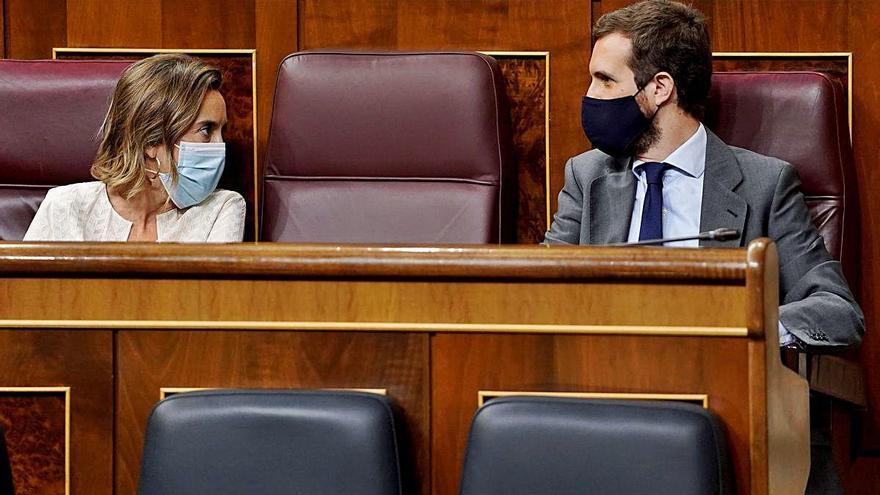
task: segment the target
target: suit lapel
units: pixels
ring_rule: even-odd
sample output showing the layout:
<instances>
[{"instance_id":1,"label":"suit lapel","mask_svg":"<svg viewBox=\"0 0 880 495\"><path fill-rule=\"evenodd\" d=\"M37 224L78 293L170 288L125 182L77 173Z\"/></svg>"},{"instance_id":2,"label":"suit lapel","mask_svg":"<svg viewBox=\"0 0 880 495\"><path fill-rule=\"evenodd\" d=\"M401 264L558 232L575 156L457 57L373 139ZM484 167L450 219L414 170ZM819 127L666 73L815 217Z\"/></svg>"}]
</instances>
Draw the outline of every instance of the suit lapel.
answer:
<instances>
[{"instance_id":1,"label":"suit lapel","mask_svg":"<svg viewBox=\"0 0 880 495\"><path fill-rule=\"evenodd\" d=\"M713 241L701 241L700 246L723 247L741 247L748 210L748 205L744 199L734 192L735 188L742 182L743 177L741 169L733 153L727 145L711 132L707 130L707 147L706 162L701 211L700 231L704 232L720 228L729 228L737 230L739 234L738 238L723 242Z\"/></svg>"},{"instance_id":2,"label":"suit lapel","mask_svg":"<svg viewBox=\"0 0 880 495\"><path fill-rule=\"evenodd\" d=\"M590 220L589 245L599 245L626 242L632 213L635 194L635 179L629 165L630 160L615 160L612 166L613 172L600 176L593 181L590 188Z\"/></svg>"}]
</instances>

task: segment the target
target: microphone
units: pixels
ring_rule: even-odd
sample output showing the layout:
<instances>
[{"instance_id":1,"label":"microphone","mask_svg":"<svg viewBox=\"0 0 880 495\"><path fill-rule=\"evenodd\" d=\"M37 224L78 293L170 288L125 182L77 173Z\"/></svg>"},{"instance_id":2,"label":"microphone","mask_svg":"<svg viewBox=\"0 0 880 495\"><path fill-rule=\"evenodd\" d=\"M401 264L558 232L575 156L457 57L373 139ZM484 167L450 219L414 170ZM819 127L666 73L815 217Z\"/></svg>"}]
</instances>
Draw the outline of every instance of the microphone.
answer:
<instances>
[{"instance_id":1,"label":"microphone","mask_svg":"<svg viewBox=\"0 0 880 495\"><path fill-rule=\"evenodd\" d=\"M734 229L724 228L721 228L710 231L702 232L695 235L671 238L667 238L648 240L629 243L617 243L605 245L611 247L641 246L660 245L669 242L674 242L692 240L707 240L724 241L734 239L739 236L739 231Z\"/></svg>"}]
</instances>

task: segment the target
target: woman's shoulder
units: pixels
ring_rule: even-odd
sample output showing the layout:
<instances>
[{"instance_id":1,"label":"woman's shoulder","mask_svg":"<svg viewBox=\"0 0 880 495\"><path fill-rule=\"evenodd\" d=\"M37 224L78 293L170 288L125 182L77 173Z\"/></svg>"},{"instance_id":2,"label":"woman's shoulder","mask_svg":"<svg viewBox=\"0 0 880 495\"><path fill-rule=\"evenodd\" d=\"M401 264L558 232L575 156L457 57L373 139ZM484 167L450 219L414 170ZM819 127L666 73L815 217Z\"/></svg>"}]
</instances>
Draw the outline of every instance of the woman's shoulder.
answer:
<instances>
[{"instance_id":1,"label":"woman's shoulder","mask_svg":"<svg viewBox=\"0 0 880 495\"><path fill-rule=\"evenodd\" d=\"M240 193L234 191L222 189L216 189L198 206L221 209L225 207L236 206L245 207L245 201Z\"/></svg>"},{"instance_id":2,"label":"woman's shoulder","mask_svg":"<svg viewBox=\"0 0 880 495\"><path fill-rule=\"evenodd\" d=\"M103 182L99 181L91 181L89 182L78 183L55 187L49 190L46 196L47 201L51 200L58 203L71 202L86 199L90 200L104 193L105 187Z\"/></svg>"},{"instance_id":3,"label":"woman's shoulder","mask_svg":"<svg viewBox=\"0 0 880 495\"><path fill-rule=\"evenodd\" d=\"M54 187L48 191L43 203L54 208L65 207L75 208L81 206L92 204L99 198L101 194L105 194L105 187L103 182L99 181L93 181Z\"/></svg>"}]
</instances>

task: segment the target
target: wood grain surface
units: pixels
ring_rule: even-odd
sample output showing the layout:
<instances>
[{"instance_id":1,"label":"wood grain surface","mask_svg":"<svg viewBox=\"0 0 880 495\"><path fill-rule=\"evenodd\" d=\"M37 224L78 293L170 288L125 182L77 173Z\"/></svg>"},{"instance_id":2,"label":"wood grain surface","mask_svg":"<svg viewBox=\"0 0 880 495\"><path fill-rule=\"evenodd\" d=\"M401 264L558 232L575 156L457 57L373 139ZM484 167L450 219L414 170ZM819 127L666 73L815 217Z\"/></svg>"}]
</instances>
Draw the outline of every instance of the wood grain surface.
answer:
<instances>
[{"instance_id":1,"label":"wood grain surface","mask_svg":"<svg viewBox=\"0 0 880 495\"><path fill-rule=\"evenodd\" d=\"M399 406L406 451L407 472L427 473L429 469L429 399L428 336L409 334L371 334L291 332L120 332L117 338L118 379L117 384L118 404L116 464L117 468L116 493L134 493L138 476L145 428L149 413L159 398L159 389L163 387L274 388L384 388L391 399ZM427 494L427 476L418 489Z\"/></svg>"},{"instance_id":2,"label":"wood grain surface","mask_svg":"<svg viewBox=\"0 0 880 495\"><path fill-rule=\"evenodd\" d=\"M401 278L510 278L583 280L588 279L662 279L731 281L742 280L745 275L746 264L738 251L729 249L679 249L640 247L616 248L560 246L349 246L270 243L211 245L98 243L16 243L0 243L0 273L22 275L50 275L102 276L108 273L142 275L160 274L226 277L242 276L261 277L304 277L339 276L356 277L386 275Z\"/></svg>"},{"instance_id":3,"label":"wood grain surface","mask_svg":"<svg viewBox=\"0 0 880 495\"><path fill-rule=\"evenodd\" d=\"M198 28L189 33L170 32L179 26L166 10L172 2L157 0L122 2L111 0L2 0L5 10L3 45L7 58L50 58L52 47L171 47L170 42L191 42L201 48L258 48L258 101L260 122L267 122L276 68L285 54L299 49L334 48L529 50L551 51L550 197L555 211L556 195L562 185L565 159L589 148L579 125L579 103L588 83L587 66L590 54L590 24L601 14L632 2L628 0L265 0L217 3L210 0L197 0L184 4L212 22L195 21ZM836 448L848 494L874 494L880 480L880 424L880 339L874 330L880 323L880 299L877 288L880 277L880 204L880 170L873 165L880 152L880 85L880 59L874 26L880 25L880 3L873 0L696 0L691 2L707 15L715 52L853 52L853 142L857 167L862 237L861 276L858 287L869 330L860 351L867 373L866 380L869 408L860 424L840 428L840 441L850 430L857 439L851 454L848 440ZM269 127L260 123L258 141L262 147ZM212 11L210 5L222 6Z\"/></svg>"},{"instance_id":4,"label":"wood grain surface","mask_svg":"<svg viewBox=\"0 0 880 495\"><path fill-rule=\"evenodd\" d=\"M23 332L3 329L0 333L0 387L70 387L70 419L71 493L103 495L113 493L113 422L114 412L112 332L45 330ZM17 493L63 493L64 483L63 429L64 425L64 394L58 392L23 394L17 393L0 393L0 419L9 433L9 449L12 457ZM58 455L60 434L62 455ZM59 491L58 473L62 474ZM19 427L25 430L19 437Z\"/></svg>"}]
</instances>

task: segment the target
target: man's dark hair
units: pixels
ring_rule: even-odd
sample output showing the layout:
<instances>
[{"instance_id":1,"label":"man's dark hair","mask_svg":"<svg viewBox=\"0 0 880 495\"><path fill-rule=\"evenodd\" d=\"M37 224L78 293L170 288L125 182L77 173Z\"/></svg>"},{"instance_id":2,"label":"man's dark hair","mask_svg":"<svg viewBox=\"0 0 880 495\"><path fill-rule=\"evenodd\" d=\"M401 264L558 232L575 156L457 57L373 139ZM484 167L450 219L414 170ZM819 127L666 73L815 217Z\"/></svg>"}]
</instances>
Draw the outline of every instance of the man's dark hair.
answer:
<instances>
[{"instance_id":1,"label":"man's dark hair","mask_svg":"<svg viewBox=\"0 0 880 495\"><path fill-rule=\"evenodd\" d=\"M593 31L593 42L611 33L620 33L632 42L632 53L628 65L635 75L635 82L639 88L643 87L659 72L668 72L675 81L679 107L698 119L702 118L711 83L712 59L709 36L704 17L698 10L677 2L666 0L645 0L606 14L597 21Z\"/></svg>"}]
</instances>

